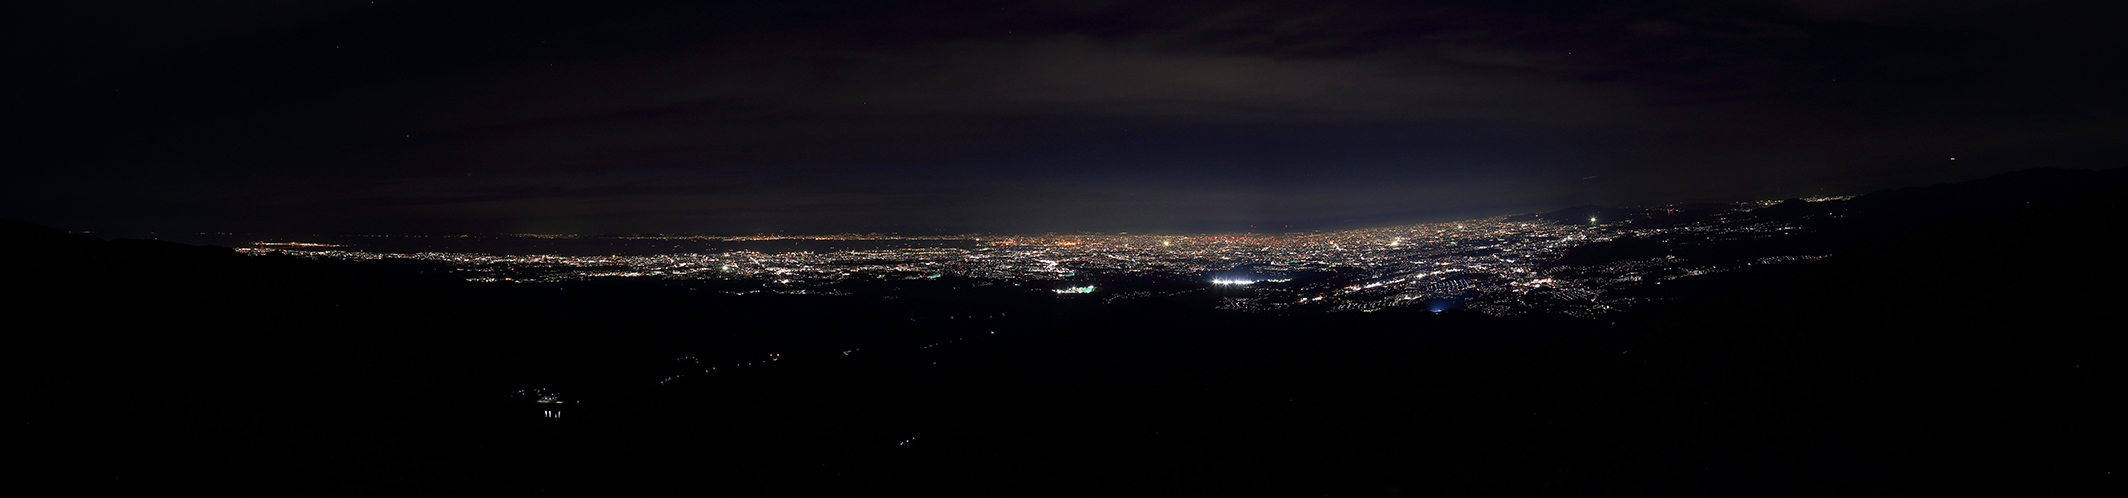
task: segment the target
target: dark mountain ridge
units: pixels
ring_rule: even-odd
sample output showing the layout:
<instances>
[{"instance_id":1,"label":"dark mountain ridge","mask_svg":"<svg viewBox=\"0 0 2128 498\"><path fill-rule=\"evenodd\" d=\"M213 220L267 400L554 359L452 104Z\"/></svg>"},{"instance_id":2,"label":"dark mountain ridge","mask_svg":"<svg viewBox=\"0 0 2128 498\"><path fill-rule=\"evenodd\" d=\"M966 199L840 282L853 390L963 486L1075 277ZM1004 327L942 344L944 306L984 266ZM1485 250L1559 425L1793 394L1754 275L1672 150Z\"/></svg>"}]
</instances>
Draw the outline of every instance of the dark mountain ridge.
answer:
<instances>
[{"instance_id":1,"label":"dark mountain ridge","mask_svg":"<svg viewBox=\"0 0 2128 498\"><path fill-rule=\"evenodd\" d=\"M2024 243L2030 238L2096 242L2114 236L2105 229L2120 224L2101 217L2119 211L2118 202L2128 183L2128 170L2116 169L2108 171L2033 169L1999 175L1981 180L1930 187L1879 191L1851 199L1808 202L1794 198L1765 208L1731 211L1711 216L1720 226L1785 225L1796 231L1762 238L1718 241L1687 233L1624 238L1575 247L1555 262L1553 266L1587 266L1619 261L1670 256L1726 263L1773 256L1837 254L1874 246L1920 247L1934 245L1965 251L2005 243Z\"/></svg>"}]
</instances>

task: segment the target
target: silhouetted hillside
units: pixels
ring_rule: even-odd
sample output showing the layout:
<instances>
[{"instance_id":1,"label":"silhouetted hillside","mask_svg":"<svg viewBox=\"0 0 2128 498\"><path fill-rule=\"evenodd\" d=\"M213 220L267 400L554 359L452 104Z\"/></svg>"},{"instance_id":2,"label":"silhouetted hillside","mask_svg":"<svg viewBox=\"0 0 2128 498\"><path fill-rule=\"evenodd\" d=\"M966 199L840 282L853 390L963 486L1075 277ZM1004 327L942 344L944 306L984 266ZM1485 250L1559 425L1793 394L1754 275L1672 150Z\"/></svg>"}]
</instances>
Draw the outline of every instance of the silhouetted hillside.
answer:
<instances>
[{"instance_id":1,"label":"silhouetted hillside","mask_svg":"<svg viewBox=\"0 0 2128 498\"><path fill-rule=\"evenodd\" d=\"M1895 244L1918 251L1965 250L1954 246L2000 244L2007 238L2022 238L2018 243L2038 243L2047 238L2087 239L2113 236L2105 230L2120 223L2103 217L2118 212L2118 201L2128 189L2122 169L2104 171L2035 169L2011 173L1976 181L1930 187L1881 191L1843 201L1804 202L1795 198L1769 207L1727 214L1719 218L1724 226L1787 226L1793 229L1750 239L1718 240L1691 233L1671 233L1648 237L1632 237L1575 247L1553 264L1560 266L1581 266L1670 256L1709 262L1735 262L1775 256L1837 254L1874 245ZM2046 257L2036 244L2030 253L2035 257ZM1913 239L1920 236L1936 237L1933 241Z\"/></svg>"},{"instance_id":2,"label":"silhouetted hillside","mask_svg":"<svg viewBox=\"0 0 2128 498\"><path fill-rule=\"evenodd\" d=\"M1582 263L1664 256L1737 259L1778 254L1832 254L1826 261L1765 266L1641 287L1637 293L1666 301L1621 315L1617 325L1641 331L1644 352L1661 359L1644 372L1641 397L1669 427L1643 445L1656 453L1702 447L1698 458L1659 457L1639 463L1646 479L1689 470L1696 458L1750 462L1746 467L1829 458L1883 464L1882 485L1916 491L1949 481L1990 489L2040 488L2070 492L2109 478L2100 454L2122 435L2108 423L2122 411L2084 393L2118 390L2120 340L2102 324L2119 320L2117 284L2128 272L2114 245L2122 228L2123 170L2100 171L2033 170L1951 185L1880 192L1843 202L1787 203L1749 213L1730 223L1782 222L1806 227L1793 235L1746 240L1630 239L1581 247L1567 255Z\"/></svg>"}]
</instances>

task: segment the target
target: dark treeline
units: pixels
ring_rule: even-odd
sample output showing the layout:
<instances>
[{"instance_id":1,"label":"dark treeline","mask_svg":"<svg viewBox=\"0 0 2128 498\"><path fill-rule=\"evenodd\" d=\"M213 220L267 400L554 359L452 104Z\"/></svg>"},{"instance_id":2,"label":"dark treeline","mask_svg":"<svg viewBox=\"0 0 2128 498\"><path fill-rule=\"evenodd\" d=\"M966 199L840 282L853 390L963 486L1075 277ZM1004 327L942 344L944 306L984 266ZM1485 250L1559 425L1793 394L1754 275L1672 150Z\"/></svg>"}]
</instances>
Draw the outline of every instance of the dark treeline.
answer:
<instances>
[{"instance_id":1,"label":"dark treeline","mask_svg":"<svg viewBox=\"0 0 2128 498\"><path fill-rule=\"evenodd\" d=\"M6 300L25 432L18 447L35 488L82 494L191 490L229 494L930 495L1045 496L1772 495L1927 495L1949 490L2078 495L2109 487L2120 436L2119 344L2123 170L2031 170L1960 184L1879 192L1846 201L1783 204L1722 219L1723 223L1787 222L1808 228L1790 236L1742 240L1622 240L1583 247L1561 263L1582 265L1667 255L1712 260L1823 253L1833 256L1675 280L1634 291L1655 302L1595 319L1390 309L1374 313L1250 314L1212 310L1192 295L1122 301L950 279L870 284L845 296L719 293L755 283L617 280L558 284L476 284L396 265L240 256L228 249L136 240L101 240L16 222L1 230L14 297ZM535 387L559 392L566 405L539 404L511 392Z\"/></svg>"}]
</instances>

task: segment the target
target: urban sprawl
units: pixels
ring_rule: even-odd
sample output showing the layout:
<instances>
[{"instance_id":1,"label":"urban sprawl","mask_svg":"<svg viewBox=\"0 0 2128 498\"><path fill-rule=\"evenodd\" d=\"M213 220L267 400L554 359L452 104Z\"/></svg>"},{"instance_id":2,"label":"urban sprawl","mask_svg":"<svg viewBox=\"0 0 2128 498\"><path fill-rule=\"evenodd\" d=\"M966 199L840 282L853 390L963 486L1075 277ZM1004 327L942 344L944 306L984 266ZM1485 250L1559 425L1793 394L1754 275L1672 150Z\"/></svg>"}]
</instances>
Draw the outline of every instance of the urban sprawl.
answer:
<instances>
[{"instance_id":1,"label":"urban sprawl","mask_svg":"<svg viewBox=\"0 0 2128 498\"><path fill-rule=\"evenodd\" d=\"M405 259L444 263L471 281L528 283L630 278L758 282L760 287L739 293L846 294L856 283L940 279L973 280L976 286L1011 284L1034 291L1113 302L1179 292L1214 291L1222 308L1249 311L1373 311L1388 307L1419 306L1438 311L1461 308L1499 316L1537 312L1589 317L1628 307L1634 299L1608 296L1618 289L1731 270L1740 266L1822 258L1826 255L1786 255L1718 266L1666 256L1585 266L1552 265L1565 251L1581 245L1627 237L1656 237L1679 232L1715 239L1774 236L1800 227L1770 223L1744 224L1714 222L1656 227L1636 226L1635 219L1553 219L1526 215L1326 232L1223 235L1076 234L902 237L893 235L759 236L627 236L631 239L718 241L810 240L815 241L913 241L915 247L857 250L770 252L748 250L647 255L579 256L487 254L442 252L382 253L310 243L262 242L237 250L254 255L277 253L303 257L355 260ZM1168 282L1160 291L1119 283ZM1737 214L1770 203L1738 204ZM576 237L526 234L502 237Z\"/></svg>"}]
</instances>

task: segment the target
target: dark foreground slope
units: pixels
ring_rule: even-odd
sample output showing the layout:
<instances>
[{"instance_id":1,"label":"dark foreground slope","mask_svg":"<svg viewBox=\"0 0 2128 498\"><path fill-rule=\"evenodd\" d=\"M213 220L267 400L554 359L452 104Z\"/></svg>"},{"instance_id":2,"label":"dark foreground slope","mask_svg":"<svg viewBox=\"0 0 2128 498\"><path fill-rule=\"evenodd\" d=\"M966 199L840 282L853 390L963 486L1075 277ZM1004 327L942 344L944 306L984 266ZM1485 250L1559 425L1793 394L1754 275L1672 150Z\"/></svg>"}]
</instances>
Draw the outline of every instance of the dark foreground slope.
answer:
<instances>
[{"instance_id":1,"label":"dark foreground slope","mask_svg":"<svg viewBox=\"0 0 2128 498\"><path fill-rule=\"evenodd\" d=\"M1755 212L1738 223L1780 221L1805 227L1793 236L1688 247L1667 247L1619 258L1683 254L1693 258L1742 260L1780 254L1833 254L1823 261L1758 267L1640 288L1638 295L1673 300L1619 316L1617 327L1632 327L1646 341L1643 351L1658 358L1632 386L1642 390L1642 423L1663 425L1643 438L1612 469L1653 483L1698 467L1715 475L1724 461L1769 480L1825 474L1781 471L1841 460L1869 466L1874 481L1888 490L2020 490L2074 494L2112 483L2117 463L2104 455L2121 444L2120 322L2128 264L2120 248L2128 171L2029 170L1961 184L1880 192L1843 202L1789 203Z\"/></svg>"},{"instance_id":2,"label":"dark foreground slope","mask_svg":"<svg viewBox=\"0 0 2128 498\"><path fill-rule=\"evenodd\" d=\"M19 224L3 230L15 297L6 303L24 432L18 445L34 487L84 494L186 490L231 494L868 495L1333 495L1925 495L1953 489L2085 494L2112 484L2108 456L2121 441L2117 333L2124 266L2113 243L2122 228L2123 173L2028 171L1969 183L1869 194L1821 217L1798 207L1753 211L1757 217L1791 216L1812 229L1792 240L1735 243L1808 244L1834 257L1670 281L1644 291L1662 302L1594 320L1400 311L1286 316L1221 313L1179 302L1135 301L1115 305L964 282L909 283L853 296L725 295L664 281L483 286L352 263L265 257L147 241L102 241ZM539 403L512 392L539 387L559 393L562 403Z\"/></svg>"}]
</instances>

